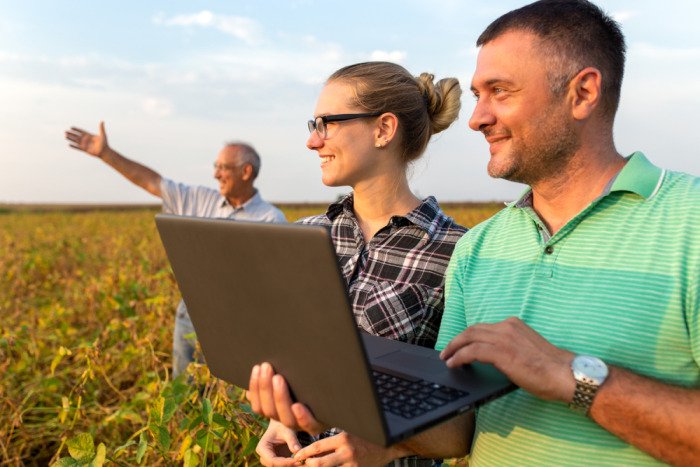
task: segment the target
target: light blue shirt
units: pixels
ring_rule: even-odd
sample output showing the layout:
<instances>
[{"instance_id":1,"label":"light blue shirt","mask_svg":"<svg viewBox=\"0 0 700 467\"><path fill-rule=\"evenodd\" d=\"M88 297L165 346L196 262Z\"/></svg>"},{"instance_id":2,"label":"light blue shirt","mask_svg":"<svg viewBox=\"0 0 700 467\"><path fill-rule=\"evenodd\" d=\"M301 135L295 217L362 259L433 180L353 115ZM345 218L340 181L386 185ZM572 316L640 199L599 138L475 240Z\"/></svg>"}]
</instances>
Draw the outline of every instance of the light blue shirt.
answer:
<instances>
[{"instance_id":1,"label":"light blue shirt","mask_svg":"<svg viewBox=\"0 0 700 467\"><path fill-rule=\"evenodd\" d=\"M282 211L264 200L257 190L252 198L239 207L234 207L215 189L199 186L192 186L176 182L162 177L161 182L161 194L163 205L163 212L178 215L214 218L225 218L239 220L280 223L287 223L286 218Z\"/></svg>"}]
</instances>

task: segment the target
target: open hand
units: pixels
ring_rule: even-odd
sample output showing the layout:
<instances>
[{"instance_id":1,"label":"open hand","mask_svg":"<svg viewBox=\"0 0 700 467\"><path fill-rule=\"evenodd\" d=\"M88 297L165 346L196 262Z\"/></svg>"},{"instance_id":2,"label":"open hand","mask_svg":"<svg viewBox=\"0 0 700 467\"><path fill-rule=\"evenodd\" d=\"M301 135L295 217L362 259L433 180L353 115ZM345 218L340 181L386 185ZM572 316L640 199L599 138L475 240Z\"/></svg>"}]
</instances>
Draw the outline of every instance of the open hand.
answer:
<instances>
[{"instance_id":1,"label":"open hand","mask_svg":"<svg viewBox=\"0 0 700 467\"><path fill-rule=\"evenodd\" d=\"M99 127L99 134L95 135L82 129L75 127L71 127L71 129L65 132L65 139L69 141L70 147L80 150L97 157L102 157L108 147L108 143L105 129L104 122L100 122Z\"/></svg>"}]
</instances>

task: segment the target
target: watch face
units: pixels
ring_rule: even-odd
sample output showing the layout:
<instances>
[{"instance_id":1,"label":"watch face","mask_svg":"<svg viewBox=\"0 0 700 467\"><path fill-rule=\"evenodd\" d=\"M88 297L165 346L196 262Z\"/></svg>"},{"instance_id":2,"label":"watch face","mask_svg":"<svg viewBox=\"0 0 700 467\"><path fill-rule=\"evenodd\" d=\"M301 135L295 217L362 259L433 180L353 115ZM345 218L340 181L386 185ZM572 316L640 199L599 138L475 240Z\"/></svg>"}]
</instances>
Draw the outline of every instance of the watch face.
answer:
<instances>
[{"instance_id":1,"label":"watch face","mask_svg":"<svg viewBox=\"0 0 700 467\"><path fill-rule=\"evenodd\" d=\"M572 363L572 368L575 373L587 378L594 380L597 384L601 384L604 381L608 374L608 369L603 361L595 357L583 355L580 355L575 358Z\"/></svg>"}]
</instances>

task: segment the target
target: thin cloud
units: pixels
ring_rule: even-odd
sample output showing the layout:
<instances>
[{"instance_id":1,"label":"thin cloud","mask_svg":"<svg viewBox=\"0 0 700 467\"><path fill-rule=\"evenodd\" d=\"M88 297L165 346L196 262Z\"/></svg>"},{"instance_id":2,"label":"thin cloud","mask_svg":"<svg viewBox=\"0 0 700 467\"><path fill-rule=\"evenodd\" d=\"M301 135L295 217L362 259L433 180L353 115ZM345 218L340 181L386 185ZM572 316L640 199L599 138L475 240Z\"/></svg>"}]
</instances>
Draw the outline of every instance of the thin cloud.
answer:
<instances>
[{"instance_id":1,"label":"thin cloud","mask_svg":"<svg viewBox=\"0 0 700 467\"><path fill-rule=\"evenodd\" d=\"M142 108L145 113L150 116L161 118L170 117L173 113L173 105L169 100L161 98L153 97L148 97L143 100L142 104Z\"/></svg>"},{"instance_id":2,"label":"thin cloud","mask_svg":"<svg viewBox=\"0 0 700 467\"><path fill-rule=\"evenodd\" d=\"M17 62L22 60L21 56L15 53L11 53L4 51L0 50L0 62Z\"/></svg>"},{"instance_id":3,"label":"thin cloud","mask_svg":"<svg viewBox=\"0 0 700 467\"><path fill-rule=\"evenodd\" d=\"M398 63L402 63L406 58L408 54L404 51L390 51L374 50L370 55L371 61L386 61Z\"/></svg>"},{"instance_id":4,"label":"thin cloud","mask_svg":"<svg viewBox=\"0 0 700 467\"><path fill-rule=\"evenodd\" d=\"M239 39L248 44L255 44L261 42L263 36L261 26L255 20L245 17L226 15L217 15L208 10L204 10L197 13L186 15L178 15L170 17L166 17L160 14L153 18L153 22L158 25L188 27L192 27L213 28L221 32Z\"/></svg>"},{"instance_id":5,"label":"thin cloud","mask_svg":"<svg viewBox=\"0 0 700 467\"><path fill-rule=\"evenodd\" d=\"M676 48L664 47L643 43L637 43L632 45L630 52L631 53L648 59L670 61L675 62L679 60L696 60L700 59L700 48L696 47L682 48Z\"/></svg>"},{"instance_id":6,"label":"thin cloud","mask_svg":"<svg viewBox=\"0 0 700 467\"><path fill-rule=\"evenodd\" d=\"M625 10L623 11L613 12L611 15L615 21L622 24L631 18L638 15L640 13L637 11Z\"/></svg>"}]
</instances>

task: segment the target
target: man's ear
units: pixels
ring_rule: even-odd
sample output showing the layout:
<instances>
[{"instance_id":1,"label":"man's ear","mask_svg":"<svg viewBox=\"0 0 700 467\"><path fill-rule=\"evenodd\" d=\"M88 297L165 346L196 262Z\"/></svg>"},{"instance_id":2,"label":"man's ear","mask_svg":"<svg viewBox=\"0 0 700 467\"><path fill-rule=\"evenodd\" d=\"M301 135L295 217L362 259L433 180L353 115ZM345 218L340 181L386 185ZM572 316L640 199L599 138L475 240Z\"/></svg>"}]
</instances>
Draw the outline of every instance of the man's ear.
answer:
<instances>
[{"instance_id":1,"label":"man's ear","mask_svg":"<svg viewBox=\"0 0 700 467\"><path fill-rule=\"evenodd\" d=\"M398 126L398 119L394 113L386 112L379 116L377 120L377 124L374 133L375 146L379 148L387 146L397 136Z\"/></svg>"},{"instance_id":2,"label":"man's ear","mask_svg":"<svg viewBox=\"0 0 700 467\"><path fill-rule=\"evenodd\" d=\"M246 163L242 168L242 179L245 181L252 180L253 178L253 168L252 164L248 163Z\"/></svg>"},{"instance_id":3,"label":"man's ear","mask_svg":"<svg viewBox=\"0 0 700 467\"><path fill-rule=\"evenodd\" d=\"M602 74L597 68L591 67L587 67L580 71L570 82L570 91L572 99L572 114L575 119L580 120L584 120L590 117L596 109L601 105L602 93Z\"/></svg>"}]
</instances>

